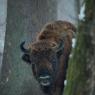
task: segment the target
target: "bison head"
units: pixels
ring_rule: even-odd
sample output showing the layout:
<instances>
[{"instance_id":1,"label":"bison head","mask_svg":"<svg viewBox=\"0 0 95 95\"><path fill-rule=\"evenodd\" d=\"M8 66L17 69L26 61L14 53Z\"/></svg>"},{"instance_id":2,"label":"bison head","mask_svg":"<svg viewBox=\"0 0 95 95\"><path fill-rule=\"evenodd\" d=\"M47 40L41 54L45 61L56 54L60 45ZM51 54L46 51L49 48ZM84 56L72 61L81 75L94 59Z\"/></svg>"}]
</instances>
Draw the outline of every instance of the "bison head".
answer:
<instances>
[{"instance_id":1,"label":"bison head","mask_svg":"<svg viewBox=\"0 0 95 95\"><path fill-rule=\"evenodd\" d=\"M53 83L56 73L58 69L59 59L60 54L62 53L59 51L63 49L63 44L61 41L60 44L58 44L55 42L50 41L46 40L40 40L42 41L38 41L31 44L30 43L27 49L24 48L24 46L25 42L22 42L21 45L21 49L24 53L22 57L23 60L30 64L32 64L32 68L33 74L40 84L42 86L49 86Z\"/></svg>"}]
</instances>

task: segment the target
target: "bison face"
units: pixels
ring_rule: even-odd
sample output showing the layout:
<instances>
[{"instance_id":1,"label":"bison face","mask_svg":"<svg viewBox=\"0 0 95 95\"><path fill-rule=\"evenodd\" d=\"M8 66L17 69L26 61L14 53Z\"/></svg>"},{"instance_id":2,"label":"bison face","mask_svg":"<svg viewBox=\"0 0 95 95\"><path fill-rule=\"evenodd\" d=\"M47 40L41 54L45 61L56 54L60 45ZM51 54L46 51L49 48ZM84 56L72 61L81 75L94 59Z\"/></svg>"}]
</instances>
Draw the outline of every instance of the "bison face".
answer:
<instances>
[{"instance_id":1,"label":"bison face","mask_svg":"<svg viewBox=\"0 0 95 95\"><path fill-rule=\"evenodd\" d=\"M21 45L21 48L24 52L24 56L23 54L22 59L28 63L32 64L32 69L34 77L37 79L41 86L49 86L53 83L56 73L58 69L59 59L57 53L58 55L59 47L58 49L59 45L56 44L56 43L48 41L41 40L41 41L36 42L31 44L28 49L25 49L23 46L25 42L24 41Z\"/></svg>"},{"instance_id":2,"label":"bison face","mask_svg":"<svg viewBox=\"0 0 95 95\"><path fill-rule=\"evenodd\" d=\"M37 79L39 81L40 85L47 86L51 85L54 79L56 73L58 62L56 53L50 50L44 50L46 51L36 52L33 54L32 52L31 56L31 60L33 68L32 69L34 73L34 75Z\"/></svg>"}]
</instances>

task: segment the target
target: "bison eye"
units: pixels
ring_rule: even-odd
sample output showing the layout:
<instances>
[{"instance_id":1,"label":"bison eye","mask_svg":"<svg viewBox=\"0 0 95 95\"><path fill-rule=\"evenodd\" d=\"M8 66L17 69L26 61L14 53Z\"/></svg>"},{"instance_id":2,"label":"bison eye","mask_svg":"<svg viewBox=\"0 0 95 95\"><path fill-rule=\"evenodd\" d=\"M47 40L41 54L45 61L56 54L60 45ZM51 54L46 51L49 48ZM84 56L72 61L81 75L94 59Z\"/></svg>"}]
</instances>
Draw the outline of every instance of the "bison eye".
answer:
<instances>
[{"instance_id":1,"label":"bison eye","mask_svg":"<svg viewBox=\"0 0 95 95\"><path fill-rule=\"evenodd\" d=\"M25 54L22 56L22 60L30 64L31 64L31 62L29 54Z\"/></svg>"}]
</instances>

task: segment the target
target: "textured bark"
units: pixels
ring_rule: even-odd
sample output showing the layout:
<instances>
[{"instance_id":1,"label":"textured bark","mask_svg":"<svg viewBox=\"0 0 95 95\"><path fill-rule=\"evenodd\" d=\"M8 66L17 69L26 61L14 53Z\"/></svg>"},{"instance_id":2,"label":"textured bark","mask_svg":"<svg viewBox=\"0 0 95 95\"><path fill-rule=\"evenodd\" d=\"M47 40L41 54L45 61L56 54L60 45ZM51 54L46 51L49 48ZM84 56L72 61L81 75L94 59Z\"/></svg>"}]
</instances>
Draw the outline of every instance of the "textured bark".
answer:
<instances>
[{"instance_id":1,"label":"textured bark","mask_svg":"<svg viewBox=\"0 0 95 95\"><path fill-rule=\"evenodd\" d=\"M69 66L68 73L67 77L68 81L67 87L65 89L65 95L95 95L95 1L93 0L85 0L86 7L85 14L85 18L84 18L85 20L80 22L78 31L79 33L78 32L77 44L76 48L75 48L73 57L70 62Z\"/></svg>"},{"instance_id":2,"label":"textured bark","mask_svg":"<svg viewBox=\"0 0 95 95\"><path fill-rule=\"evenodd\" d=\"M86 79L87 88L85 85L85 89L87 90L85 90L87 94L85 95L95 95L95 10L94 12L95 8L95 1L93 0L89 0L91 1L87 0L85 1L86 3L86 13L85 11L86 15L86 22L85 20L86 24L85 22L86 28L86 29L88 33L90 39L89 43L90 41L88 55L86 60L87 62L87 67L86 65L87 69L86 67L87 72L85 73L88 73L87 80Z\"/></svg>"},{"instance_id":3,"label":"textured bark","mask_svg":"<svg viewBox=\"0 0 95 95\"><path fill-rule=\"evenodd\" d=\"M5 44L3 60L1 76L0 87L0 95L44 95L41 91L37 83L34 79L32 75L31 67L30 67L21 60L21 54L22 56L19 46L22 41L23 40L27 40L27 42L35 39L34 37L36 36L36 32L38 32L42 26L42 25L48 21L50 21L56 19L56 0L8 0L8 7L7 24L7 28L5 40Z\"/></svg>"}]
</instances>

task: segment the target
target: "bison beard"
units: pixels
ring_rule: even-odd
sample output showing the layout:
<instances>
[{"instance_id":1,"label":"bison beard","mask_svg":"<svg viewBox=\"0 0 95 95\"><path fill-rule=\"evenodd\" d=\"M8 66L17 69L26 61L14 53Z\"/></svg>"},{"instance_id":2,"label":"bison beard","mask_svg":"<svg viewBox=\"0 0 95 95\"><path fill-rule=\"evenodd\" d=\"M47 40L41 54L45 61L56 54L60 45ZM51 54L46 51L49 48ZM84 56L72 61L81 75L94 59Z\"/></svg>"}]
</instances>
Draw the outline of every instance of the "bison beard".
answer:
<instances>
[{"instance_id":1,"label":"bison beard","mask_svg":"<svg viewBox=\"0 0 95 95\"><path fill-rule=\"evenodd\" d=\"M56 22L52 22L45 25L39 33L35 42L29 44L26 50L24 47L25 42L22 42L20 46L21 49L24 53L22 57L23 60L33 66L32 67L33 74L35 78L39 83L41 87L44 92L49 94L50 95L62 95L62 94L64 87L64 81L66 78L66 72L68 65L69 53L70 55L72 45L72 41L73 35L75 31L75 27L69 22L65 21L54 21Z\"/></svg>"}]
</instances>

